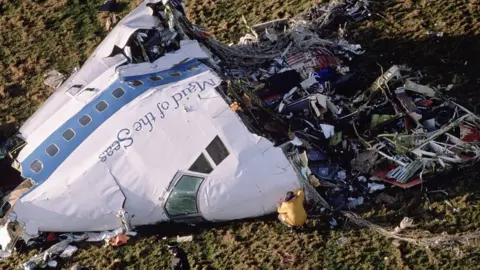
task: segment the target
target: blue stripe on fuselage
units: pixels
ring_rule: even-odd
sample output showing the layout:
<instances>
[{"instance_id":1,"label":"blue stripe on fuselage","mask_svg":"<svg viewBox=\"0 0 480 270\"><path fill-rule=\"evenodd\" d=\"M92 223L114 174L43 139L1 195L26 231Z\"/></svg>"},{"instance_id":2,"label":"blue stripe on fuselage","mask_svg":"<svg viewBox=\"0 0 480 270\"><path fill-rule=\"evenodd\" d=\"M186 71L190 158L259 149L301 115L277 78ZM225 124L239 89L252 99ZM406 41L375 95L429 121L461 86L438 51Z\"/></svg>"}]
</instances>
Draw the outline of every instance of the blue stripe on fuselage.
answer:
<instances>
[{"instance_id":1,"label":"blue stripe on fuselage","mask_svg":"<svg viewBox=\"0 0 480 270\"><path fill-rule=\"evenodd\" d=\"M92 100L79 112L67 121L40 144L21 164L23 177L32 179L36 184L29 192L39 185L47 180L53 173L79 145L83 142L103 123L127 104L153 87L157 87L177 82L210 70L208 67L194 59L164 71L128 77L124 77L115 81L97 97ZM37 174L30 170L30 166L34 160L40 160L43 164L43 170ZM72 140L67 142L61 135L69 128L72 128L76 134ZM46 152L46 148L52 144L56 144L60 151L53 157L49 156ZM87 113L93 119L86 127L80 126L78 120ZM109 106L104 112L98 112L95 107L102 100L106 101ZM120 98L115 98L111 93L118 88L124 89L126 93ZM141 79L143 85L135 87L126 83ZM148 79L154 76L159 76L163 79L156 81ZM180 72L181 76L170 76L174 72ZM188 69L196 66L200 67L196 69Z\"/></svg>"}]
</instances>

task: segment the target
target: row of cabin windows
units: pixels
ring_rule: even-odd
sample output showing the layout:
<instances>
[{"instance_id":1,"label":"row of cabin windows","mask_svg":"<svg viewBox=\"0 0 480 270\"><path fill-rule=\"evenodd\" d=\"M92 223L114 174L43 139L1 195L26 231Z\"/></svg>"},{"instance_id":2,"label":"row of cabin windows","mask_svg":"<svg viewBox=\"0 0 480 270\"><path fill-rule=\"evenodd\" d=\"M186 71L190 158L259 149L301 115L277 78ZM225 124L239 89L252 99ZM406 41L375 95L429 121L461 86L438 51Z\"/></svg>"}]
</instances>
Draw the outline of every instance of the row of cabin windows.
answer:
<instances>
[{"instance_id":1,"label":"row of cabin windows","mask_svg":"<svg viewBox=\"0 0 480 270\"><path fill-rule=\"evenodd\" d=\"M134 87L136 87L140 86L144 84L141 80L133 80L135 81L126 82L130 85ZM152 81L158 81L163 80L163 77L159 76L153 76L148 78ZM168 74L172 77L177 77L182 76L182 73L180 72L172 72ZM188 68L186 69L189 71L194 71L199 69L201 68L197 65L196 65Z\"/></svg>"},{"instance_id":2,"label":"row of cabin windows","mask_svg":"<svg viewBox=\"0 0 480 270\"><path fill-rule=\"evenodd\" d=\"M39 160L34 160L30 166L31 171L37 174L41 172L43 168L43 163ZM63 139L68 142L72 140L76 135L74 129L69 128L62 133ZM51 144L45 150L47 154L52 157L56 156L60 150L56 144ZM88 126L91 123L92 119L88 114L81 116L78 121L81 126L84 127ZM103 112L110 106L106 101L102 100L95 105L95 107L98 112ZM126 91L121 88L118 88L112 91L112 96L118 99L125 95Z\"/></svg>"},{"instance_id":3,"label":"row of cabin windows","mask_svg":"<svg viewBox=\"0 0 480 270\"><path fill-rule=\"evenodd\" d=\"M196 169L203 171L214 170L202 154L197 160L199 165L201 169ZM30 169L36 174L40 173L43 168L43 163L39 160L34 160L30 166ZM60 149L54 144L52 144L46 148L46 152L49 156L53 157L57 155ZM62 135L62 136L67 142L72 140L76 134L72 128L68 128ZM88 114L84 114L78 121L81 126L85 127L91 123L92 119ZM109 106L107 102L103 100L97 103L95 107L98 112L102 112L106 110ZM122 88L118 88L112 91L112 95L116 98L120 98L126 93ZM143 82L139 80L135 80L127 83L130 85L136 87L143 85ZM148 79L155 81L159 81L164 79L160 76L153 76ZM175 77L182 76L182 73L178 72L172 72L168 75ZM200 68L197 64L196 66L189 67L187 71L194 71ZM212 159L218 165L217 161L219 157L211 155ZM226 151L228 157L228 152L225 147L221 141L220 142L223 146L224 151ZM208 147L207 150L208 153Z\"/></svg>"},{"instance_id":4,"label":"row of cabin windows","mask_svg":"<svg viewBox=\"0 0 480 270\"><path fill-rule=\"evenodd\" d=\"M69 89L67 91L70 95L75 96L81 91L83 86L81 85L74 85ZM134 80L136 81L128 82L128 84L133 86L136 87L142 85L143 83L142 81ZM196 65L195 65L188 68L186 69L189 71L194 71L200 69L200 66ZM153 76L149 78L150 80L155 81L163 80L163 78L159 76ZM172 72L168 74L171 76L174 77L182 76L182 73L178 72ZM85 91L93 91L96 89L94 88L86 88Z\"/></svg>"}]
</instances>

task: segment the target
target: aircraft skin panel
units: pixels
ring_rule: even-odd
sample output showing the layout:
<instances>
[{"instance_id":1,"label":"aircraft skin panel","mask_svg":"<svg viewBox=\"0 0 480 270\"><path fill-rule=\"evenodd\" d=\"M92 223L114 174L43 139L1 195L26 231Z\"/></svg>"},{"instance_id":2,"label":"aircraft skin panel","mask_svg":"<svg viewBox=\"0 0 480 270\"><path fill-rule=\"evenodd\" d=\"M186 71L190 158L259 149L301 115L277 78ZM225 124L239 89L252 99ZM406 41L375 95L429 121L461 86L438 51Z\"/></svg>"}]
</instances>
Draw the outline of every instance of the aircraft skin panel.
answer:
<instances>
[{"instance_id":1,"label":"aircraft skin panel","mask_svg":"<svg viewBox=\"0 0 480 270\"><path fill-rule=\"evenodd\" d=\"M224 118L215 123L216 127L223 130L225 136L233 149L243 149L238 152L238 157L234 159L227 158L222 165L217 167L209 180L201 187L199 205L204 219L212 221L224 221L261 216L276 212L276 204L284 195L288 191L296 190L300 185L296 173L280 148L274 147L273 143L262 137L249 133L247 129L242 130L242 123L234 122Z\"/></svg>"},{"instance_id":2,"label":"aircraft skin panel","mask_svg":"<svg viewBox=\"0 0 480 270\"><path fill-rule=\"evenodd\" d=\"M18 221L25 224L26 232L33 235L38 231L71 232L113 230L123 226L117 212L124 209L129 214L132 225L143 225L171 220L176 221L200 218L209 221L230 220L264 215L275 211L275 204L287 191L296 189L300 185L295 172L282 150L266 139L252 134L216 89L221 80L216 73L196 59L207 59L214 62L195 40L184 39L180 42L181 48L154 61L123 65L127 59L121 53L110 57L115 46L123 49L135 31L156 27L158 19L144 1L141 5L121 21L98 47L82 68L57 90L61 94L70 89L72 83L82 85L82 89L92 86L92 90L74 98L82 106L63 111L61 101L64 97L49 102L22 127L21 131L29 144L20 154L19 159L23 177L32 179L36 184L18 200L14 208Z\"/></svg>"},{"instance_id":3,"label":"aircraft skin panel","mask_svg":"<svg viewBox=\"0 0 480 270\"><path fill-rule=\"evenodd\" d=\"M86 104L68 93L68 92L73 85L81 85L85 89L87 88L104 89L108 86L115 72L115 68L128 60L120 54L112 57L100 59L92 56L87 60L81 69L69 77L35 112L22 126L20 129L21 136L28 142L27 148L23 150L18 159L21 162L42 142L54 131L61 125L81 110ZM26 149L32 147L31 151Z\"/></svg>"},{"instance_id":4,"label":"aircraft skin panel","mask_svg":"<svg viewBox=\"0 0 480 270\"><path fill-rule=\"evenodd\" d=\"M175 177L179 174L195 175L204 178L197 192L197 216L210 221L237 219L263 215L275 211L275 204L286 191L296 189L299 185L296 174L281 150L265 139L250 133L236 113L231 110L229 106L215 89L221 81L213 71L206 71L171 84L153 88L120 109L100 126L60 164L47 181L22 199L22 201L32 201L39 210L49 203L34 198L45 196L54 199L56 193L50 193L48 187L67 186L63 192L78 194L78 204L83 202L81 192L88 187L71 187L70 183L84 183L88 186L91 181L102 181L102 175L91 174L90 171L105 170L109 172L126 198L123 207L130 215L132 224L139 225L150 224L168 220L172 218L166 210L166 204L177 182ZM217 136L229 153L217 165L206 149ZM200 155L204 155L213 169L208 174L189 171ZM40 218L32 221L36 223L46 222ZM105 193L103 200L108 201L109 194ZM89 189L96 189L93 184ZM48 224L41 227L47 229ZM58 212L63 211L63 205Z\"/></svg>"},{"instance_id":5,"label":"aircraft skin panel","mask_svg":"<svg viewBox=\"0 0 480 270\"><path fill-rule=\"evenodd\" d=\"M73 232L94 231L100 231L118 228L122 226L120 219L116 216L117 212L122 209L125 201L125 197L107 167L103 166L95 166L90 168L79 176L65 175L61 181L48 181L41 185L31 193L17 201L14 209L18 220L25 223L27 231L30 235L35 235L39 231L47 231L62 232L69 231Z\"/></svg>"},{"instance_id":6,"label":"aircraft skin panel","mask_svg":"<svg viewBox=\"0 0 480 270\"><path fill-rule=\"evenodd\" d=\"M22 176L25 178L30 178L35 182L37 186L46 181L50 176L75 149L81 144L102 124L124 106L153 87L158 87L183 80L189 76L193 76L201 73L208 69L205 65L201 64L196 60L192 60L171 69L151 74L144 74L145 79L156 75L164 79L157 81L153 81L146 79L148 83L135 87L128 84L128 83L137 79L130 80L124 77L124 81L117 80L73 117L66 122L54 132L43 142L21 163L22 169ZM75 132L75 137L68 142L61 136L68 128L72 128ZM42 162L43 168L40 172L36 173L31 170L30 166L36 159ZM46 148L55 143L59 150L53 158L46 153ZM99 112L95 107L100 101L104 101L108 103L108 107L104 112ZM125 95L117 99L111 93L120 87L127 92ZM91 118L91 122L86 126L82 126L79 122L80 118L87 115ZM169 76L170 72L181 72L184 76ZM199 68L195 70L188 70L189 67L198 66Z\"/></svg>"}]
</instances>

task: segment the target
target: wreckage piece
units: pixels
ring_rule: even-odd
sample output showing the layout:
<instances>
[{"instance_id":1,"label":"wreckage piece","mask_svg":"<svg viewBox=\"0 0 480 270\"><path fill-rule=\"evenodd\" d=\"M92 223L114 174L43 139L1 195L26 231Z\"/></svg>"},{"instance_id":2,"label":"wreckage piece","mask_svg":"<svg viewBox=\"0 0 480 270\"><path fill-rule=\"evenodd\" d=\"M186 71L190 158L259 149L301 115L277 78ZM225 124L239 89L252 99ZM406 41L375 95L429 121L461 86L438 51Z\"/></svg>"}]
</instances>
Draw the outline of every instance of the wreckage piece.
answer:
<instances>
[{"instance_id":1,"label":"wreckage piece","mask_svg":"<svg viewBox=\"0 0 480 270\"><path fill-rule=\"evenodd\" d=\"M310 166L310 169L313 174L317 177L324 180L333 181L345 180L346 176L344 170L337 164L328 164L330 165L322 166Z\"/></svg>"},{"instance_id":2,"label":"wreckage piece","mask_svg":"<svg viewBox=\"0 0 480 270\"><path fill-rule=\"evenodd\" d=\"M399 116L391 115L385 115L373 114L371 118L371 123L370 128L374 129L375 128L379 125L387 123L387 122L395 120L399 118Z\"/></svg>"},{"instance_id":3,"label":"wreckage piece","mask_svg":"<svg viewBox=\"0 0 480 270\"><path fill-rule=\"evenodd\" d=\"M285 57L299 53L311 52L315 52L315 57L319 56L326 61L335 62L337 66L340 63L338 58L334 56L334 51L337 51L344 55L346 50L352 50L358 53L358 46L354 46L343 40L342 42L321 38L317 31L319 27L316 23L299 20L291 20L289 24L289 28L280 34L277 33L278 38L276 42L256 40L251 44L240 44L227 46L212 38L206 39L197 31L188 32L193 39L202 40L202 43L212 51L215 56L222 61L222 64L228 67L240 68L248 70L256 70L261 66L265 66L270 64L274 61L283 61ZM182 29L187 28L189 22L182 18L178 21L182 25ZM314 57L305 59L309 61L316 59ZM303 70L299 70L304 76L307 75Z\"/></svg>"},{"instance_id":4,"label":"wreckage piece","mask_svg":"<svg viewBox=\"0 0 480 270\"><path fill-rule=\"evenodd\" d=\"M22 195L34 186L34 182L32 180L28 179L26 180L25 180L21 183L13 190L1 200L0 217L2 221L8 219L9 215L13 211L13 207L16 203L21 197Z\"/></svg>"},{"instance_id":5,"label":"wreckage piece","mask_svg":"<svg viewBox=\"0 0 480 270\"><path fill-rule=\"evenodd\" d=\"M400 67L396 65L395 65L391 67L384 73L379 77L377 79L372 85L370 88L370 93L371 93L375 92L383 87L391 80L394 79L399 79L401 78Z\"/></svg>"},{"instance_id":6,"label":"wreckage piece","mask_svg":"<svg viewBox=\"0 0 480 270\"><path fill-rule=\"evenodd\" d=\"M410 80L407 80L404 86L406 90L412 91L425 96L431 97L435 97L437 96L437 92L431 88L427 86L416 83Z\"/></svg>"},{"instance_id":7,"label":"wreckage piece","mask_svg":"<svg viewBox=\"0 0 480 270\"><path fill-rule=\"evenodd\" d=\"M51 71L44 75L44 84L54 89L56 89L61 86L65 79L65 75L61 73L56 70L51 70Z\"/></svg>"},{"instance_id":8,"label":"wreckage piece","mask_svg":"<svg viewBox=\"0 0 480 270\"><path fill-rule=\"evenodd\" d=\"M411 178L420 170L424 167L424 165L421 161L417 160L416 160L406 165L408 166L399 166L395 169L388 172L385 176L385 177L389 178L394 179L398 182L403 184L405 183Z\"/></svg>"},{"instance_id":9,"label":"wreckage piece","mask_svg":"<svg viewBox=\"0 0 480 270\"><path fill-rule=\"evenodd\" d=\"M468 123L463 123L459 125L460 131L460 138L457 138L462 141L460 142L469 143L476 142L480 142L480 133L479 129L467 124Z\"/></svg>"},{"instance_id":10,"label":"wreckage piece","mask_svg":"<svg viewBox=\"0 0 480 270\"><path fill-rule=\"evenodd\" d=\"M59 232L81 232L113 230L166 221L193 223L205 221L225 221L265 215L276 211L276 203L287 191L297 189L300 185L296 172L283 152L267 139L250 132L217 88L222 81L210 64L215 62L196 40L190 40L181 33L194 31L188 25L178 24L181 13L171 8L168 23L144 3L117 24L80 70L72 75L21 128L19 134L27 143L15 158L24 179L32 179L34 184L12 207L15 219L24 226L26 235L37 235L40 231ZM133 63L116 48L124 49L141 32L150 34L149 30L161 23L171 24L181 39L179 50L164 55L152 63ZM145 54L137 52L140 58Z\"/></svg>"},{"instance_id":11,"label":"wreckage piece","mask_svg":"<svg viewBox=\"0 0 480 270\"><path fill-rule=\"evenodd\" d=\"M13 211L13 207L23 194L29 190L34 184L30 179L27 179L18 186L6 196L2 200L1 208L0 213L0 245L1 249L0 251L5 257L9 257L12 253L16 244L23 236L24 229L21 225L9 219L13 218L10 216Z\"/></svg>"},{"instance_id":12,"label":"wreckage piece","mask_svg":"<svg viewBox=\"0 0 480 270\"><path fill-rule=\"evenodd\" d=\"M422 139L422 144L420 145L414 150L412 152L420 149L427 145L430 141L434 140L448 132L454 128L458 127L461 123L465 122L467 119L472 117L472 115L468 114L466 114L462 116L452 121L452 122L436 131L432 134L423 140Z\"/></svg>"},{"instance_id":13,"label":"wreckage piece","mask_svg":"<svg viewBox=\"0 0 480 270\"><path fill-rule=\"evenodd\" d=\"M351 162L352 170L364 173L370 173L371 171L374 167L378 159L378 155L376 151L372 150L367 150L363 152L360 152Z\"/></svg>"},{"instance_id":14,"label":"wreckage piece","mask_svg":"<svg viewBox=\"0 0 480 270\"><path fill-rule=\"evenodd\" d=\"M371 177L370 180L377 180L382 181L401 188L406 189L410 188L420 184L424 181L420 178L415 178L405 183L401 183L397 181L394 179L390 179L386 177L387 173L391 170L391 168L387 168L383 170L382 170Z\"/></svg>"},{"instance_id":15,"label":"wreckage piece","mask_svg":"<svg viewBox=\"0 0 480 270\"><path fill-rule=\"evenodd\" d=\"M405 109L408 111L406 112L413 112L417 111L417 108L414 102L406 95L405 90L406 89L401 88L397 88L394 92L397 98Z\"/></svg>"},{"instance_id":16,"label":"wreckage piece","mask_svg":"<svg viewBox=\"0 0 480 270\"><path fill-rule=\"evenodd\" d=\"M66 247L64 251L60 254L60 258L68 258L73 256L78 250L79 249L75 246L70 245Z\"/></svg>"},{"instance_id":17,"label":"wreckage piece","mask_svg":"<svg viewBox=\"0 0 480 270\"><path fill-rule=\"evenodd\" d=\"M271 41L276 41L277 37L275 33L277 29L281 31L287 26L288 20L289 19L275 19L277 20L273 20L266 22L254 25L250 28L259 36L265 34L267 38Z\"/></svg>"},{"instance_id":18,"label":"wreckage piece","mask_svg":"<svg viewBox=\"0 0 480 270\"><path fill-rule=\"evenodd\" d=\"M368 0L360 0L358 1L349 1L354 3L353 6L349 5L347 9L348 13L351 17L353 21L357 22L365 19L366 18L371 16L372 14L368 7L369 7L369 3L370 4Z\"/></svg>"},{"instance_id":19,"label":"wreckage piece","mask_svg":"<svg viewBox=\"0 0 480 270\"><path fill-rule=\"evenodd\" d=\"M36 269L36 267L44 268L50 261L61 255L67 248L71 249L67 252L71 252L72 248L70 248L70 243L77 241L82 241L85 239L71 236L73 235L66 235L67 238L57 243L46 250L45 251L34 256L24 263L22 265L23 269L28 270L32 269Z\"/></svg>"},{"instance_id":20,"label":"wreckage piece","mask_svg":"<svg viewBox=\"0 0 480 270\"><path fill-rule=\"evenodd\" d=\"M109 239L108 244L115 247L121 246L126 244L129 239L130 238L126 235L122 233L114 237Z\"/></svg>"},{"instance_id":21,"label":"wreckage piece","mask_svg":"<svg viewBox=\"0 0 480 270\"><path fill-rule=\"evenodd\" d=\"M116 8L117 2L116 0L106 0L99 9L98 11L101 12L114 12Z\"/></svg>"},{"instance_id":22,"label":"wreckage piece","mask_svg":"<svg viewBox=\"0 0 480 270\"><path fill-rule=\"evenodd\" d=\"M10 256L14 251L16 243L20 238L22 234L22 232L21 228L17 228L16 224L7 220L4 224L0 229L0 247L1 247L0 251L1 255L0 260L1 262L1 258L6 258Z\"/></svg>"},{"instance_id":23,"label":"wreckage piece","mask_svg":"<svg viewBox=\"0 0 480 270\"><path fill-rule=\"evenodd\" d=\"M281 113L287 115L291 113L309 112L311 110L316 118L321 118L324 113L328 111L327 107L327 96L320 94L313 94L297 100L290 103L282 108Z\"/></svg>"},{"instance_id":24,"label":"wreckage piece","mask_svg":"<svg viewBox=\"0 0 480 270\"><path fill-rule=\"evenodd\" d=\"M332 66L339 66L340 62L338 58L330 54L327 54L323 51L316 49L310 49L312 50L293 53L287 55L286 60L287 64L292 68L300 71L304 75L308 74L315 70L320 70Z\"/></svg>"}]
</instances>

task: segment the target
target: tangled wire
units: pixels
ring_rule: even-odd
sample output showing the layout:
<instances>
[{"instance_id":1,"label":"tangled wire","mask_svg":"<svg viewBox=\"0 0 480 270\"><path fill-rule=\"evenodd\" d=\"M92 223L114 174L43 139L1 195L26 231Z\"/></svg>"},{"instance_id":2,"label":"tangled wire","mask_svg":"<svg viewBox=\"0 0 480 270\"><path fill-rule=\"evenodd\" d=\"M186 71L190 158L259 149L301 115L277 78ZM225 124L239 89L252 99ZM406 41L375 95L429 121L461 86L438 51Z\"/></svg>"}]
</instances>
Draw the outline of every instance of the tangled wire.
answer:
<instances>
[{"instance_id":1,"label":"tangled wire","mask_svg":"<svg viewBox=\"0 0 480 270\"><path fill-rule=\"evenodd\" d=\"M235 67L247 69L257 68L278 58L285 57L287 53L292 53L303 52L314 49L327 56L333 56L332 50L336 48L349 51L352 50L349 44L340 41L336 42L326 39L320 37L323 30L331 23L333 19L342 14L345 3L338 1L333 1L326 7L320 6L295 19L290 20L288 28L283 33L277 33L278 37L274 42L267 39L259 39L256 33L252 31L253 35L249 35L248 39L254 42L249 42L228 46L218 41L212 37L206 38L203 33L196 31L192 25L183 17L179 16L175 18L176 22L185 33L192 38L198 40L210 50L226 67Z\"/></svg>"},{"instance_id":2,"label":"tangled wire","mask_svg":"<svg viewBox=\"0 0 480 270\"><path fill-rule=\"evenodd\" d=\"M290 21L287 29L281 33L277 33L277 37L275 41L259 38L255 32L246 36L241 44L228 46L197 30L182 16L174 17L175 24L188 36L199 41L212 52L213 56L217 57L226 68L237 68L247 70L253 70L269 63L279 58L285 60L285 55L314 50L318 51L323 55L335 57L332 51L341 50L359 54L358 48L354 47L344 40L340 39L334 41L327 39L321 38L323 32L336 18L345 14L345 7L353 1L332 0L328 5L318 5L302 15ZM400 240L425 248L447 246L456 243L467 245L477 245L480 238L480 231L462 235L443 235L432 236L425 233L408 234L389 231L363 218L359 215L350 211L340 211L341 214L354 224L361 227L366 227L388 238ZM295 153L286 153L297 174L308 201L314 202L314 209L324 208L331 209L330 205L316 190L302 172L302 165ZM254 87L246 82L237 83L232 80L236 87L247 93ZM253 99L256 95L250 95Z\"/></svg>"}]
</instances>

